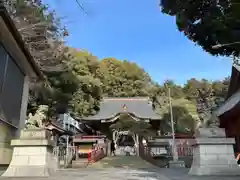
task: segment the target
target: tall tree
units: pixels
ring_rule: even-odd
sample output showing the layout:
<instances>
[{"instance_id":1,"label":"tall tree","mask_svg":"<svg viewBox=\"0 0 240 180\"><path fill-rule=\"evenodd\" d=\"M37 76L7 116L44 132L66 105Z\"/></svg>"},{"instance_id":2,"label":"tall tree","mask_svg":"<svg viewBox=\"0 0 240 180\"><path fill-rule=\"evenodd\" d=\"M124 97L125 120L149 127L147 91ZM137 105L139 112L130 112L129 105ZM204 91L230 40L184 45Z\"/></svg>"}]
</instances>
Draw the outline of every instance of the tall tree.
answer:
<instances>
[{"instance_id":1,"label":"tall tree","mask_svg":"<svg viewBox=\"0 0 240 180\"><path fill-rule=\"evenodd\" d=\"M66 60L65 53L67 49L64 45L64 37L68 35L66 28L61 26L60 19L56 15L54 11L50 11L47 6L43 4L41 0L10 0L5 2L7 6L11 16L15 23L25 42L36 62L40 68L43 72L47 71L58 71L63 68L62 65L64 60Z\"/></svg>"},{"instance_id":2,"label":"tall tree","mask_svg":"<svg viewBox=\"0 0 240 180\"><path fill-rule=\"evenodd\" d=\"M162 12L171 16L176 16L176 24L179 31L184 33L189 39L198 44L206 51L214 55L225 55L229 56L231 55L238 56L240 52L240 44L235 44L214 49L211 47L217 44L226 44L236 42L240 42L240 35L239 31L240 23L240 4L238 0L161 0L161 4Z\"/></svg>"},{"instance_id":3,"label":"tall tree","mask_svg":"<svg viewBox=\"0 0 240 180\"><path fill-rule=\"evenodd\" d=\"M31 79L30 90L29 110L34 112L39 104L49 104L51 112L54 112L60 104L66 104L69 99L69 94L73 94L73 84L76 83L76 78L74 78L66 63L69 59L66 46L64 46L64 37L68 35L66 28L61 26L60 19L56 15L54 11L50 11L46 5L40 0L9 0L4 2L14 22L35 61L39 66L45 77L45 81L40 83L33 79Z\"/></svg>"},{"instance_id":4,"label":"tall tree","mask_svg":"<svg viewBox=\"0 0 240 180\"><path fill-rule=\"evenodd\" d=\"M148 74L141 68L135 63L132 63L125 60L126 61L120 61L114 58L106 58L100 61L99 78L100 78L102 83L103 83L103 93L108 96L122 97L143 96L148 96L149 89L152 85L152 81Z\"/></svg>"},{"instance_id":5,"label":"tall tree","mask_svg":"<svg viewBox=\"0 0 240 180\"><path fill-rule=\"evenodd\" d=\"M97 58L88 52L86 51L78 51L71 49L72 57L69 61L68 64L69 70L74 76L77 79L78 83L77 89L71 94L71 99L69 102L69 110L74 116L79 117L91 115L96 113L99 109L99 103L101 99L102 95L102 84L99 78L98 79L99 62Z\"/></svg>"},{"instance_id":6,"label":"tall tree","mask_svg":"<svg viewBox=\"0 0 240 180\"><path fill-rule=\"evenodd\" d=\"M168 95L168 88L170 88L171 92L171 97L175 98L179 98L184 96L184 94L181 87L174 83L174 81L170 80L166 80L163 85L164 87L164 91L166 94L167 97Z\"/></svg>"}]
</instances>

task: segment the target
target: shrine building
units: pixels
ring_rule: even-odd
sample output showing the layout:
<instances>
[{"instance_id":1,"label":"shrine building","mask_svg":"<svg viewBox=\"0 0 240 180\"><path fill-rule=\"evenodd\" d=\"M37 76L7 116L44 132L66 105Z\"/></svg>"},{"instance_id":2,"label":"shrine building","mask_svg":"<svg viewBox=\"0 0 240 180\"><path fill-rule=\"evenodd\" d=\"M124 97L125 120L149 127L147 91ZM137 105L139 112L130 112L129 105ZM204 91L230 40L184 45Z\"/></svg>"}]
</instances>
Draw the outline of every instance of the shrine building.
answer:
<instances>
[{"instance_id":1,"label":"shrine building","mask_svg":"<svg viewBox=\"0 0 240 180\"><path fill-rule=\"evenodd\" d=\"M85 122L96 130L100 130L101 132L101 125L104 124L110 124L116 122L121 114L125 114L127 113L132 119L137 121L141 120L142 121L149 122L157 130L160 126L160 117L155 113L153 109L151 100L147 97L143 97L123 98L113 98L107 97L102 100L100 104L100 108L99 112L95 115L82 118L80 119L84 122Z\"/></svg>"},{"instance_id":2,"label":"shrine building","mask_svg":"<svg viewBox=\"0 0 240 180\"><path fill-rule=\"evenodd\" d=\"M81 121L87 124L95 130L103 133L108 131L109 133L109 126L112 124L116 123L119 119L120 115L125 114L126 116L126 114L134 120L137 121L142 121L146 122L150 124L152 129L156 132L160 129L160 120L161 118L157 115L153 109L152 103L150 99L147 97L139 97L119 98L115 98L107 97L102 100L100 104L100 108L99 112L95 115L83 118L81 118ZM114 139L114 133L110 135L113 137L107 137L110 139Z\"/></svg>"},{"instance_id":3,"label":"shrine building","mask_svg":"<svg viewBox=\"0 0 240 180\"><path fill-rule=\"evenodd\" d=\"M220 122L220 126L221 128L225 128L226 134L228 137L232 137L236 139L236 143L234 147L235 152L240 152L240 66L235 64L232 67L232 72L227 96L225 101L216 112L216 113L219 118Z\"/></svg>"}]
</instances>

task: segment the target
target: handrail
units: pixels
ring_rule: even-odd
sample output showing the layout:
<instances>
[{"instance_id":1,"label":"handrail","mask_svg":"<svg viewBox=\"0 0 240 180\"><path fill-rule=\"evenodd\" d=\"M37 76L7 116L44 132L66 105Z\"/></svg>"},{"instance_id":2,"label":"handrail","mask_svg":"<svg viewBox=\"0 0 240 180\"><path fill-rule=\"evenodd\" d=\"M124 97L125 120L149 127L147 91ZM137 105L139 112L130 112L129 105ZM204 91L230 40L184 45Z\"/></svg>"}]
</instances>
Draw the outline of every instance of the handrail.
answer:
<instances>
[{"instance_id":1,"label":"handrail","mask_svg":"<svg viewBox=\"0 0 240 180\"><path fill-rule=\"evenodd\" d=\"M89 150L88 157L88 164L90 164L96 162L105 157L105 153L104 152L103 147L97 146L98 147L94 147L96 148L94 149L90 151Z\"/></svg>"}]
</instances>

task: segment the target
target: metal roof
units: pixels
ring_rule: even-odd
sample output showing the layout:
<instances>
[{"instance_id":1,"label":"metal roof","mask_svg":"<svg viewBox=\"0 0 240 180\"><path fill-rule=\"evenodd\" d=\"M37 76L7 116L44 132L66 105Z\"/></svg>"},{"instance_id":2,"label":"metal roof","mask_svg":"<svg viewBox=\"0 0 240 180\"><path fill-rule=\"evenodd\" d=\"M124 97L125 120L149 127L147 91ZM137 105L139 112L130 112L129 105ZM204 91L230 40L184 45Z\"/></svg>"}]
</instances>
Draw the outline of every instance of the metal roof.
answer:
<instances>
[{"instance_id":1,"label":"metal roof","mask_svg":"<svg viewBox=\"0 0 240 180\"><path fill-rule=\"evenodd\" d=\"M237 91L237 92L230 97L217 109L215 113L216 113L217 116L219 116L225 113L226 112L230 111L232 109L237 105L239 104L240 100L240 90Z\"/></svg>"},{"instance_id":2,"label":"metal roof","mask_svg":"<svg viewBox=\"0 0 240 180\"><path fill-rule=\"evenodd\" d=\"M154 111L152 107L152 102L150 101L148 97L143 97L123 98L113 98L107 97L109 98L103 98L102 102L100 104L100 108L99 112L95 115L83 118L81 119L84 120L99 120L110 119L116 117L118 114L123 113L128 113L140 119L144 119L159 120L160 118Z\"/></svg>"},{"instance_id":3,"label":"metal roof","mask_svg":"<svg viewBox=\"0 0 240 180\"><path fill-rule=\"evenodd\" d=\"M230 111L232 109L238 104L239 104L240 100L240 66L236 64L233 64L232 67L232 72L230 82L228 89L228 91L227 96L225 101L215 112L217 116L220 116L226 112Z\"/></svg>"},{"instance_id":4,"label":"metal roof","mask_svg":"<svg viewBox=\"0 0 240 180\"><path fill-rule=\"evenodd\" d=\"M230 98L231 96L237 92L240 88L240 66L236 64L233 64L232 69L231 75L230 82L228 89L228 91L226 99Z\"/></svg>"}]
</instances>

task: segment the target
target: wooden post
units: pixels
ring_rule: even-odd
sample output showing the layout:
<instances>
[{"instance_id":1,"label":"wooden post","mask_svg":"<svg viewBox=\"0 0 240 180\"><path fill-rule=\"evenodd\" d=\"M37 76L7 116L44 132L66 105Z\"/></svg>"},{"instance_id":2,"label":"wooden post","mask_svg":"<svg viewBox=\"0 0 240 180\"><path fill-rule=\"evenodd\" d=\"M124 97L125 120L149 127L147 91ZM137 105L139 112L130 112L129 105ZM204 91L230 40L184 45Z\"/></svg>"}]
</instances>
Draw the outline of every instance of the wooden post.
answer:
<instances>
[{"instance_id":1,"label":"wooden post","mask_svg":"<svg viewBox=\"0 0 240 180\"><path fill-rule=\"evenodd\" d=\"M78 147L74 145L75 146L76 156L76 160L79 160L78 149Z\"/></svg>"}]
</instances>

